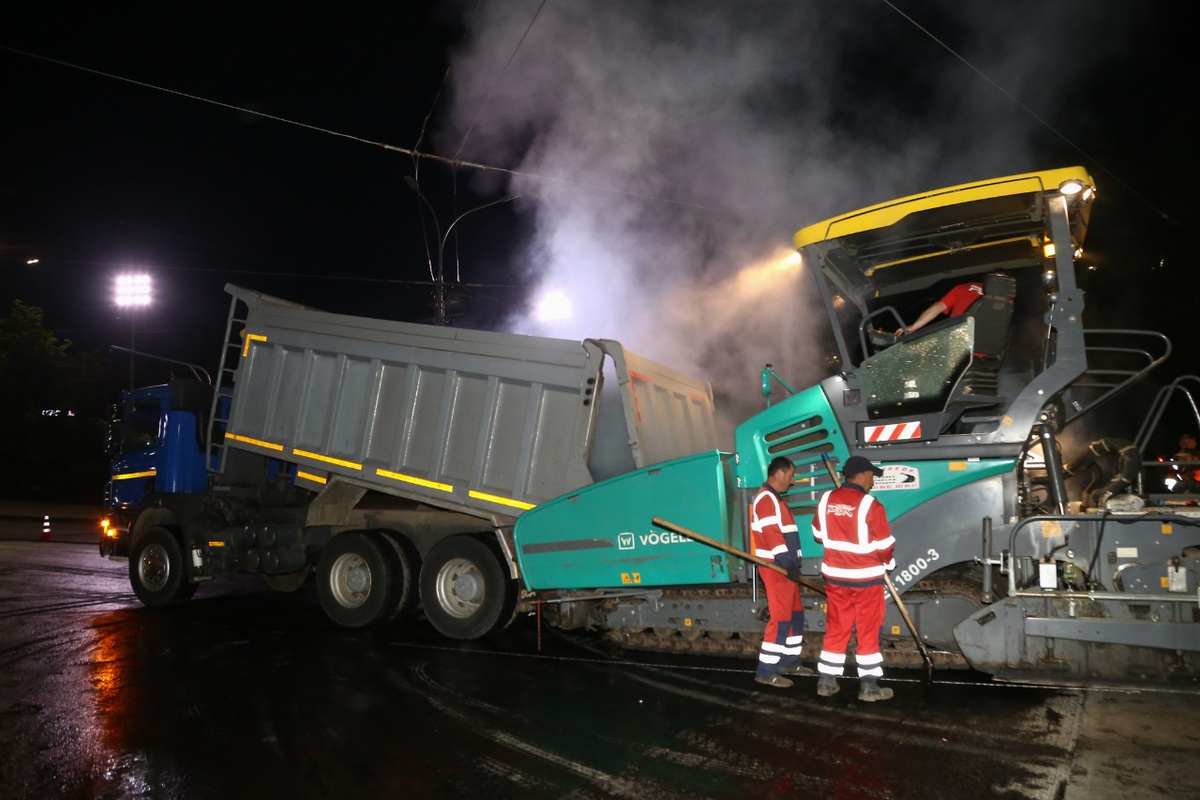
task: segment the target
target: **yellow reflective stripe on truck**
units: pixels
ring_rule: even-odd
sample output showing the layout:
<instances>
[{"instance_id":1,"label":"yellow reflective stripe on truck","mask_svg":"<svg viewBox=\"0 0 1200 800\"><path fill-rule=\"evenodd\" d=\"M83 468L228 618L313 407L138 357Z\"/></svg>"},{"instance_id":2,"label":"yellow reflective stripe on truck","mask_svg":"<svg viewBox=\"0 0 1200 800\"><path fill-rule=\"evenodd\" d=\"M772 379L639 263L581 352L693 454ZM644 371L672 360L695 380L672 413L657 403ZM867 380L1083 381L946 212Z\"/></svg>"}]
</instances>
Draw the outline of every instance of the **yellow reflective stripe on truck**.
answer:
<instances>
[{"instance_id":1,"label":"yellow reflective stripe on truck","mask_svg":"<svg viewBox=\"0 0 1200 800\"><path fill-rule=\"evenodd\" d=\"M382 477L413 484L446 492L453 492L454 488L452 485L436 482L412 476L381 469L377 469L376 474Z\"/></svg>"},{"instance_id":2,"label":"yellow reflective stripe on truck","mask_svg":"<svg viewBox=\"0 0 1200 800\"><path fill-rule=\"evenodd\" d=\"M226 433L225 438L260 447L267 449L278 451L284 451L283 445L264 441L231 433Z\"/></svg>"},{"instance_id":3,"label":"yellow reflective stripe on truck","mask_svg":"<svg viewBox=\"0 0 1200 800\"><path fill-rule=\"evenodd\" d=\"M299 449L293 448L292 453L297 456L325 462L361 471L363 466L358 463Z\"/></svg>"},{"instance_id":4,"label":"yellow reflective stripe on truck","mask_svg":"<svg viewBox=\"0 0 1200 800\"><path fill-rule=\"evenodd\" d=\"M467 493L472 498L526 510L534 508L535 504L525 502L472 490Z\"/></svg>"},{"instance_id":5,"label":"yellow reflective stripe on truck","mask_svg":"<svg viewBox=\"0 0 1200 800\"><path fill-rule=\"evenodd\" d=\"M455 488L451 485L379 468L374 471L378 476L452 494ZM534 508L535 504L473 490L467 493L471 498L525 510ZM362 464L309 451L293 448L292 453L297 456L328 463L360 471L364 468ZM284 446L234 434L226 434L226 438L261 447L279 451L284 450ZM322 484L326 483L328 479L299 470L296 477Z\"/></svg>"},{"instance_id":6,"label":"yellow reflective stripe on truck","mask_svg":"<svg viewBox=\"0 0 1200 800\"><path fill-rule=\"evenodd\" d=\"M112 475L111 480L115 481L133 479L139 478L152 477L156 475L156 469L152 469L143 471L117 474Z\"/></svg>"},{"instance_id":7,"label":"yellow reflective stripe on truck","mask_svg":"<svg viewBox=\"0 0 1200 800\"><path fill-rule=\"evenodd\" d=\"M266 335L254 334L244 334L244 341L242 351L242 356L243 358L247 357L250 345L252 341L260 341L264 342L268 340Z\"/></svg>"}]
</instances>

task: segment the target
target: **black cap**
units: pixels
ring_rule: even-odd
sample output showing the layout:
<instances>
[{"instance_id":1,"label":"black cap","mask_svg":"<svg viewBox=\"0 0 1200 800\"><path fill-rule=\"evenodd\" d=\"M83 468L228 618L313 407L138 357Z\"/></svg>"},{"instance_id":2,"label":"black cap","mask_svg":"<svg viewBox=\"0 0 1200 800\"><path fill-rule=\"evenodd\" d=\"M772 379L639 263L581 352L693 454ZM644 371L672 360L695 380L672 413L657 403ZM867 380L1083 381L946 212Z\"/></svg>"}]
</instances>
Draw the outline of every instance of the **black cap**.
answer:
<instances>
[{"instance_id":1,"label":"black cap","mask_svg":"<svg viewBox=\"0 0 1200 800\"><path fill-rule=\"evenodd\" d=\"M849 477L866 472L871 472L877 477L883 475L883 470L875 466L866 458L859 456L851 456L845 463L842 468L843 474Z\"/></svg>"}]
</instances>

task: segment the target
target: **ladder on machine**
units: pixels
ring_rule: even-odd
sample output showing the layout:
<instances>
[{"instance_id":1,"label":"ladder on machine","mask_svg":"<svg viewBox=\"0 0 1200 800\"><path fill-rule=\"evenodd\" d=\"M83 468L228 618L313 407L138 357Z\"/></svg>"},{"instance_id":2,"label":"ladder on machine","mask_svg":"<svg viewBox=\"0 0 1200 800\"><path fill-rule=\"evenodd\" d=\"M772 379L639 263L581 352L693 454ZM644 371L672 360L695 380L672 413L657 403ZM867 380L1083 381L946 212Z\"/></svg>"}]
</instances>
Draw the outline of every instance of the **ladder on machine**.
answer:
<instances>
[{"instance_id":1,"label":"ladder on machine","mask_svg":"<svg viewBox=\"0 0 1200 800\"><path fill-rule=\"evenodd\" d=\"M206 436L207 467L210 478L224 471L227 450L224 440L232 405L234 376L239 360L243 356L247 344L245 327L250 309L243 299L233 296L231 302L226 326L224 342L215 385Z\"/></svg>"}]
</instances>

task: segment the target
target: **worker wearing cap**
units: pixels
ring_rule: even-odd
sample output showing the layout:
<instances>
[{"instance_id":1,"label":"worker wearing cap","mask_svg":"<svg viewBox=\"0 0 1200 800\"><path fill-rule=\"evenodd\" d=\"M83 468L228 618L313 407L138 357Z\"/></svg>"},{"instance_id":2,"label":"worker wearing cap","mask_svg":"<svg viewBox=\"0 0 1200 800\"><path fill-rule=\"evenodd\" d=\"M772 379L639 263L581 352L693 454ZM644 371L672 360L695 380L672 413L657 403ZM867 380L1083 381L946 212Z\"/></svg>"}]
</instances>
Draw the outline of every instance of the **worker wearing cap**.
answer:
<instances>
[{"instance_id":1,"label":"worker wearing cap","mask_svg":"<svg viewBox=\"0 0 1200 800\"><path fill-rule=\"evenodd\" d=\"M769 463L767 480L753 499L751 513L751 536L754 555L787 570L787 576L762 565L758 570L765 589L770 617L765 626L755 681L776 688L789 688L794 683L784 675L812 674L800 665L804 616L798 583L801 561L798 527L791 511L782 498L782 493L790 489L795 471L794 463L786 457L776 457Z\"/></svg>"},{"instance_id":2,"label":"worker wearing cap","mask_svg":"<svg viewBox=\"0 0 1200 800\"><path fill-rule=\"evenodd\" d=\"M825 546L822 568L827 594L826 632L818 664L818 695L830 697L839 690L837 678L843 675L848 644L852 631L856 633L855 659L860 680L859 699L868 702L891 699L893 690L877 686L883 671L879 640L885 609L885 573L896 566L893 556L894 542L883 506L869 494L875 478L884 473L865 458L854 455L844 463L842 485L825 493L819 502L812 524L814 538Z\"/></svg>"}]
</instances>

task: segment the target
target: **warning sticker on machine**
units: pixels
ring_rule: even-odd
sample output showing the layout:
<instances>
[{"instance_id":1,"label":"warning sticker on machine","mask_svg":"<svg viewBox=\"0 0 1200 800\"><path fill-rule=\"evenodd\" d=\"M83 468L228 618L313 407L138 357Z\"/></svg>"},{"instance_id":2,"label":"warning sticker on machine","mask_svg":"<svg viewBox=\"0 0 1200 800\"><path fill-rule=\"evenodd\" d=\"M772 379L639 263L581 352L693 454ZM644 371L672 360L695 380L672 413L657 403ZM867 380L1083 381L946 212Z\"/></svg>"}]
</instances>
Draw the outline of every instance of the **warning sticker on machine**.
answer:
<instances>
[{"instance_id":1,"label":"warning sticker on machine","mask_svg":"<svg viewBox=\"0 0 1200 800\"><path fill-rule=\"evenodd\" d=\"M883 465L883 475L876 478L872 491L910 490L920 488L920 473L916 468L906 465L894 465Z\"/></svg>"}]
</instances>

